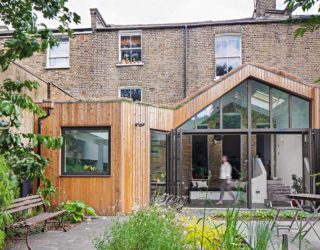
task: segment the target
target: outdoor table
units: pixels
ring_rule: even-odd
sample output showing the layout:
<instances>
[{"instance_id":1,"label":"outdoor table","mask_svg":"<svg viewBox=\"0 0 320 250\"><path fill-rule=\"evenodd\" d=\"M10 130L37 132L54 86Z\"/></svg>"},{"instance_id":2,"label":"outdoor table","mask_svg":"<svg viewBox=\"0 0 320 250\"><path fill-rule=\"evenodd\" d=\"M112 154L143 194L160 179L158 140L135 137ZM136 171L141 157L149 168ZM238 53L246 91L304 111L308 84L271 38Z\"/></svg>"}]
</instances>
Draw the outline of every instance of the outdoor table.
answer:
<instances>
[{"instance_id":1,"label":"outdoor table","mask_svg":"<svg viewBox=\"0 0 320 250\"><path fill-rule=\"evenodd\" d=\"M314 226L319 220L320 218L318 214L320 210L320 195L314 194L310 194L302 193L300 194L293 194L287 195L288 198L294 200L301 211L305 211L304 207L301 203L301 201L305 202L309 202L310 204L311 211L309 216L307 217L305 222L293 239L292 241L294 241L299 234L302 234L302 238L304 238L312 228L320 241L320 237L317 232ZM309 224L310 226L308 229L304 231L304 230Z\"/></svg>"}]
</instances>

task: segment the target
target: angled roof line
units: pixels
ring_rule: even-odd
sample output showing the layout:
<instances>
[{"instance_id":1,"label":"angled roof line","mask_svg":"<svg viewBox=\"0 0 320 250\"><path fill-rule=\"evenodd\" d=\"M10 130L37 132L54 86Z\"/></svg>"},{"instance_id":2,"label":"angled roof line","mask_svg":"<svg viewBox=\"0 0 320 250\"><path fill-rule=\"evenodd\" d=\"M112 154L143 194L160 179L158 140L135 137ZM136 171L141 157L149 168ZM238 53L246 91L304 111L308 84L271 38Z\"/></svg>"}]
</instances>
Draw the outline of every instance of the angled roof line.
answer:
<instances>
[{"instance_id":1,"label":"angled roof line","mask_svg":"<svg viewBox=\"0 0 320 250\"><path fill-rule=\"evenodd\" d=\"M58 89L67 95L75 99L78 99L75 97L67 91L62 88L54 83L53 82L49 82L45 80L39 76L32 72L28 69L18 63L14 62L13 63L13 64L25 71L29 73L31 75L43 82L47 84L47 85L51 84Z\"/></svg>"}]
</instances>

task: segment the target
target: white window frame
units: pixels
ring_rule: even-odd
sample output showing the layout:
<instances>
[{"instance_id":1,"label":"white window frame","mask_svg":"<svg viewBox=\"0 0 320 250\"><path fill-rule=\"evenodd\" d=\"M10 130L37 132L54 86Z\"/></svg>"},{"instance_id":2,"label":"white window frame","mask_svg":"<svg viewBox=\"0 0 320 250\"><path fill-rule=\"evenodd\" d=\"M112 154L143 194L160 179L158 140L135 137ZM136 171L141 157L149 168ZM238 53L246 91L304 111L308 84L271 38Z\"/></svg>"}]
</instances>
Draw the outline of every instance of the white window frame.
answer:
<instances>
[{"instance_id":1,"label":"white window frame","mask_svg":"<svg viewBox=\"0 0 320 250\"><path fill-rule=\"evenodd\" d=\"M51 47L48 46L47 50L46 61L46 68L49 69L57 69L70 68L70 38L66 36L62 35L60 35L56 37L58 38L58 39L62 37L67 37L68 39L69 54L68 61L68 65L64 66L50 66L50 62L49 64L50 58L51 60L50 53ZM60 58L58 57L53 57L56 58Z\"/></svg>"},{"instance_id":2,"label":"white window frame","mask_svg":"<svg viewBox=\"0 0 320 250\"><path fill-rule=\"evenodd\" d=\"M143 65L143 60L142 45L143 41L142 36L142 31L140 30L134 30L130 31L119 31L118 42L119 51L118 49L119 57L118 55L119 60L119 63L116 65ZM141 61L142 62L138 63L122 64L121 51L122 51L121 44L121 37L123 36L140 36L141 44L140 48L141 52ZM129 48L126 48L122 50L132 50L132 48L128 49ZM133 49L138 49L136 48L135 48Z\"/></svg>"},{"instance_id":3,"label":"white window frame","mask_svg":"<svg viewBox=\"0 0 320 250\"><path fill-rule=\"evenodd\" d=\"M239 58L240 60L240 65L242 65L242 35L239 33L223 33L219 34L216 34L215 37L215 78L218 79L222 76L217 76L216 63L218 58L219 59L226 59ZM239 37L240 45L240 56L217 56L217 39L223 37L229 37L231 36L235 36ZM226 75L228 73L227 71Z\"/></svg>"},{"instance_id":4,"label":"white window frame","mask_svg":"<svg viewBox=\"0 0 320 250\"><path fill-rule=\"evenodd\" d=\"M124 98L126 97L121 97L121 90L130 89L130 90L135 89L140 89L141 94L141 98L140 102L142 102L143 98L143 91L142 87L138 86L122 86L118 88L118 94L119 98ZM131 96L130 99L132 99Z\"/></svg>"}]
</instances>

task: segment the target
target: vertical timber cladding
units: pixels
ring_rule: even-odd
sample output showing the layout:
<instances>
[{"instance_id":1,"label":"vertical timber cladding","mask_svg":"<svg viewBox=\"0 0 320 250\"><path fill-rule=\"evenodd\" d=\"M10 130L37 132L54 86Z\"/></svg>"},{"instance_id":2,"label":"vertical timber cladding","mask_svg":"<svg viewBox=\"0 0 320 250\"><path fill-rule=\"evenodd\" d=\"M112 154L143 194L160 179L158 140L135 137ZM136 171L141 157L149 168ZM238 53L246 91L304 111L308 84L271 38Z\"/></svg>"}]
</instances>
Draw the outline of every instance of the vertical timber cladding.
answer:
<instances>
[{"instance_id":1,"label":"vertical timber cladding","mask_svg":"<svg viewBox=\"0 0 320 250\"><path fill-rule=\"evenodd\" d=\"M127 198L131 201L127 202L126 211L130 212L134 208L148 205L150 196L150 130L169 131L172 129L173 123L173 111L169 109L156 108L156 107L128 103L122 102L122 114L123 120L122 125L124 128L122 136L124 141L123 156L123 160L125 164L126 180L125 190L132 196ZM131 136L131 138L126 138L126 135ZM129 122L128 119L132 119Z\"/></svg>"},{"instance_id":2,"label":"vertical timber cladding","mask_svg":"<svg viewBox=\"0 0 320 250\"><path fill-rule=\"evenodd\" d=\"M120 114L122 105L118 102L102 103L82 103L55 103L54 108L50 116L43 121L43 128L42 133L57 136L61 136L61 127L81 127L110 126L111 130L111 173L110 177L83 177L79 176L73 177L61 177L61 150L52 151L42 148L42 155L49 158L50 164L46 171L47 176L52 180L54 185L57 189L58 195L54 202L57 203L68 200L82 200L95 209L100 214L112 214L116 212L124 212L124 201L120 200L121 186L121 144L120 140L121 136L121 119Z\"/></svg>"},{"instance_id":3,"label":"vertical timber cladding","mask_svg":"<svg viewBox=\"0 0 320 250\"><path fill-rule=\"evenodd\" d=\"M68 200L82 200L92 207L101 215L110 215L118 212L125 213L130 213L134 207L140 207L149 204L150 135L150 129L168 131L172 128L173 122L173 111L168 109L164 109L141 105L128 102L115 101L113 102L95 102L55 103L51 115L43 121L43 126L42 133L57 136L61 136L61 127L81 127L110 126L111 130L111 175L108 177L80 177L82 176L70 177L60 176L61 170L61 150L52 151L42 148L42 155L50 159L50 163L46 171L47 176L52 180L54 185L57 189L58 195L54 202L57 203Z\"/></svg>"},{"instance_id":4,"label":"vertical timber cladding","mask_svg":"<svg viewBox=\"0 0 320 250\"><path fill-rule=\"evenodd\" d=\"M314 87L313 101L312 104L312 128L319 129L320 129L320 87L318 86L316 87Z\"/></svg>"}]
</instances>

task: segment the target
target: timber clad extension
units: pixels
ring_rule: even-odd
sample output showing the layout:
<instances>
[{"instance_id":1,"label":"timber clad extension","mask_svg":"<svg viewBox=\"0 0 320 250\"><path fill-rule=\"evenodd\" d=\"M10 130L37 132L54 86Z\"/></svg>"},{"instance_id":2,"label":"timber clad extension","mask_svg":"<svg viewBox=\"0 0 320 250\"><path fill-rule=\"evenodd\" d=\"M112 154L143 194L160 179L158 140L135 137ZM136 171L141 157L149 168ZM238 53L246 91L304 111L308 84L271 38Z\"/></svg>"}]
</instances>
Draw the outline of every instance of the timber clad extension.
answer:
<instances>
[{"instance_id":1,"label":"timber clad extension","mask_svg":"<svg viewBox=\"0 0 320 250\"><path fill-rule=\"evenodd\" d=\"M188 98L174 106L163 108L129 102L124 100L88 102L54 102L54 108L51 114L44 122L44 134L50 133L60 136L62 127L77 127L110 126L111 132L111 175L107 177L83 177L61 176L61 152L57 151L53 152L44 150L42 154L50 159L51 164L47 171L49 177L53 180L59 191L57 202L69 199L80 199L90 204L101 214L112 214L117 212L130 213L134 208L148 205L150 194L150 130L168 131L176 128L199 111L248 78L254 78L275 87L288 90L311 101L313 108L313 128L320 128L319 108L315 107L320 103L319 86L309 85L298 81L299 78L259 66L249 64L230 72L217 83L198 92L194 97Z\"/></svg>"}]
</instances>

